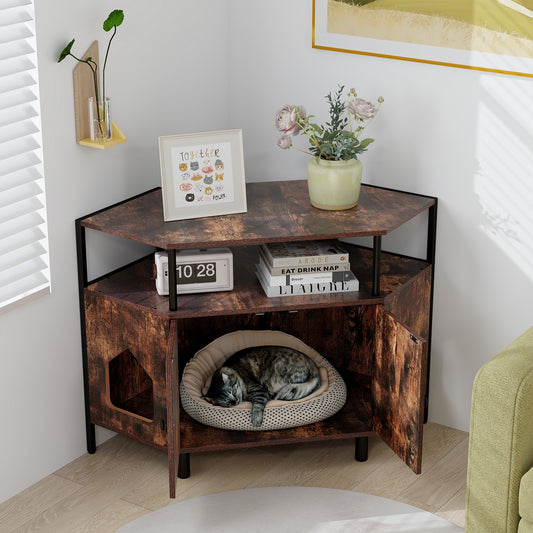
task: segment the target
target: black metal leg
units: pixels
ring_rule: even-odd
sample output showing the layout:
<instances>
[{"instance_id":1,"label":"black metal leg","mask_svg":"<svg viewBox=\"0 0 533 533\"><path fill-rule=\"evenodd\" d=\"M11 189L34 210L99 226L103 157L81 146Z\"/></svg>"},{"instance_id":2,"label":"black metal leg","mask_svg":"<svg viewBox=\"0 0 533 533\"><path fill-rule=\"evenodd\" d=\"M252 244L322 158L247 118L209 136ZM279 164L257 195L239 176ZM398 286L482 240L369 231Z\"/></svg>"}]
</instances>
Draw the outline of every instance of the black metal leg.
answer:
<instances>
[{"instance_id":1,"label":"black metal leg","mask_svg":"<svg viewBox=\"0 0 533 533\"><path fill-rule=\"evenodd\" d=\"M78 285L82 351L82 360L85 408L86 436L87 450L90 455L96 452L95 425L90 422L89 388L88 375L88 364L86 334L85 304L84 301L84 290L88 283L86 241L85 229L81 224L81 219L77 219L75 223L78 276Z\"/></svg>"},{"instance_id":2,"label":"black metal leg","mask_svg":"<svg viewBox=\"0 0 533 533\"><path fill-rule=\"evenodd\" d=\"M177 296L176 273L176 249L172 249L167 251L168 257L168 262L169 284L169 311L177 311Z\"/></svg>"},{"instance_id":3,"label":"black metal leg","mask_svg":"<svg viewBox=\"0 0 533 533\"><path fill-rule=\"evenodd\" d=\"M180 453L178 463L178 478L183 479L190 477L190 453Z\"/></svg>"},{"instance_id":4,"label":"black metal leg","mask_svg":"<svg viewBox=\"0 0 533 533\"><path fill-rule=\"evenodd\" d=\"M368 437L355 437L355 460L359 462L363 462L367 461L368 457Z\"/></svg>"},{"instance_id":5,"label":"black metal leg","mask_svg":"<svg viewBox=\"0 0 533 533\"><path fill-rule=\"evenodd\" d=\"M90 454L94 454L96 451L95 425L91 423L88 423L86 428L87 440L87 452Z\"/></svg>"},{"instance_id":6,"label":"black metal leg","mask_svg":"<svg viewBox=\"0 0 533 533\"><path fill-rule=\"evenodd\" d=\"M374 296L379 296L380 292L380 277L381 255L381 236L374 236L373 241L373 285L372 292Z\"/></svg>"},{"instance_id":7,"label":"black metal leg","mask_svg":"<svg viewBox=\"0 0 533 533\"><path fill-rule=\"evenodd\" d=\"M432 336L433 310L434 285L435 271L436 243L437 219L438 199L436 198L433 206L429 208L428 213L427 249L426 259L432 266L432 274L430 294L430 300L431 302L429 316L429 329L427 343L427 375L426 388L424 400L424 413L423 422L428 423L429 397L429 385L431 358Z\"/></svg>"}]
</instances>

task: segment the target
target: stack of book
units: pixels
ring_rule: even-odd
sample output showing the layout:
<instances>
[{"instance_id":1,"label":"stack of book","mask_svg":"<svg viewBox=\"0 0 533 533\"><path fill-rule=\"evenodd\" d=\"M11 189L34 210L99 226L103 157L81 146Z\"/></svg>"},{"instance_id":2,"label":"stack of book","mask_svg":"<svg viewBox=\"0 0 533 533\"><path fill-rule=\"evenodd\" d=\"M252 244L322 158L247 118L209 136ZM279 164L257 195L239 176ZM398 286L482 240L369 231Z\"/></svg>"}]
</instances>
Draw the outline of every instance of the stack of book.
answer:
<instances>
[{"instance_id":1,"label":"stack of book","mask_svg":"<svg viewBox=\"0 0 533 533\"><path fill-rule=\"evenodd\" d=\"M256 269L256 275L267 296L271 297L310 294L359 291L359 283L356 277L350 270L349 253L338 240L322 240L320 241L310 241L279 243L270 243L261 245L259 259Z\"/></svg>"}]
</instances>

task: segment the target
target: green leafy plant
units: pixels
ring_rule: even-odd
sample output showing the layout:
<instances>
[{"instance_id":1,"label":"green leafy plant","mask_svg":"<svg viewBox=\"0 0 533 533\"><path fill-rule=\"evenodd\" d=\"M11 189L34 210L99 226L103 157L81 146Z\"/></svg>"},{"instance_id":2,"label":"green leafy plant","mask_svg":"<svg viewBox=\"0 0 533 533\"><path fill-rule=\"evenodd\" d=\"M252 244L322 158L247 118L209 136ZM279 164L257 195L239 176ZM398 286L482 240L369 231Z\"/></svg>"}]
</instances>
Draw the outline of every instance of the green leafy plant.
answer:
<instances>
[{"instance_id":1,"label":"green leafy plant","mask_svg":"<svg viewBox=\"0 0 533 533\"><path fill-rule=\"evenodd\" d=\"M340 86L335 93L330 92L325 98L329 104L329 121L322 125L312 122L313 115L307 115L304 106L286 105L276 112L275 127L284 134L278 141L278 146L283 149L294 148L291 137L301 132L307 136L309 141L309 151L299 150L321 159L328 160L342 160L357 159L358 154L365 151L374 140L370 138L360 139L365 128L374 119L384 99L379 97L377 106L357 96L355 89L350 89L345 99L343 96L344 86Z\"/></svg>"},{"instance_id":2,"label":"green leafy plant","mask_svg":"<svg viewBox=\"0 0 533 533\"><path fill-rule=\"evenodd\" d=\"M102 99L99 98L98 75L98 66L96 62L91 56L86 59L81 59L73 54L71 50L76 39L72 39L61 52L58 59L58 63L62 61L67 57L70 56L80 63L85 63L92 71L95 94L97 105L98 120L100 121L100 109L98 103L100 102L105 102L106 97L105 84L105 74L111 43L117 32L117 27L121 25L124 19L124 14L122 10L113 10L108 16L103 25L104 31L108 32L113 29L113 33L108 42L102 70Z\"/></svg>"}]
</instances>

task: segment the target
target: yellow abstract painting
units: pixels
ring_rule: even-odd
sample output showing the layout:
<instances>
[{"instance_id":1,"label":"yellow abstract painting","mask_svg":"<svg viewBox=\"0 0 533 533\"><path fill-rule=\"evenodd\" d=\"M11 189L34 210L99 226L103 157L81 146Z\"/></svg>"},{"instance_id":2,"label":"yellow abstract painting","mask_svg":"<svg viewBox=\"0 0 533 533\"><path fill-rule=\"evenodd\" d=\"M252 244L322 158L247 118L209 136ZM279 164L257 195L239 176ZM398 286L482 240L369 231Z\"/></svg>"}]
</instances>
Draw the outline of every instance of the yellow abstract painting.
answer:
<instances>
[{"instance_id":1,"label":"yellow abstract painting","mask_svg":"<svg viewBox=\"0 0 533 533\"><path fill-rule=\"evenodd\" d=\"M314 0L313 25L314 46L350 52L479 69L527 76L533 74L533 0Z\"/></svg>"}]
</instances>

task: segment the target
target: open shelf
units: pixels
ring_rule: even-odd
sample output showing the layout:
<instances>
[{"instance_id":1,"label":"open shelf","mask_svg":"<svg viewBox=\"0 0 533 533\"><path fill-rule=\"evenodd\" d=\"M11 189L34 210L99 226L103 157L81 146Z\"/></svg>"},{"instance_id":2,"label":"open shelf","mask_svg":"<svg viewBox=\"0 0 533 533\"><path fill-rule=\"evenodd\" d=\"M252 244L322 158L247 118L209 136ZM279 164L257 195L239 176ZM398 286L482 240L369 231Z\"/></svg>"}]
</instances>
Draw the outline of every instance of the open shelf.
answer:
<instances>
[{"instance_id":1,"label":"open shelf","mask_svg":"<svg viewBox=\"0 0 533 533\"><path fill-rule=\"evenodd\" d=\"M219 429L202 424L194 420L180 408L180 451L183 453L279 444L286 444L305 441L353 438L374 435L372 428L370 377L359 374L352 374L347 380L349 384L346 405L334 415L322 421L313 424L286 429L271 431L236 431Z\"/></svg>"},{"instance_id":2,"label":"open shelf","mask_svg":"<svg viewBox=\"0 0 533 533\"><path fill-rule=\"evenodd\" d=\"M357 246L345 244L349 251L352 270L360 282L360 290L356 292L294 296L268 298L256 278L254 264L258 261L259 251L258 246L244 246L231 248L234 254L234 291L184 295L178 295L178 310L172 313L168 309L168 297L158 295L153 277L153 256L119 271L90 285L87 290L99 292L132 305L139 306L172 318L225 315L230 309L233 314L266 312L283 309L302 309L318 307L373 304L382 302L383 298L401 287L430 266L424 261L388 253L382 253L381 295L372 296L372 250Z\"/></svg>"}]
</instances>

